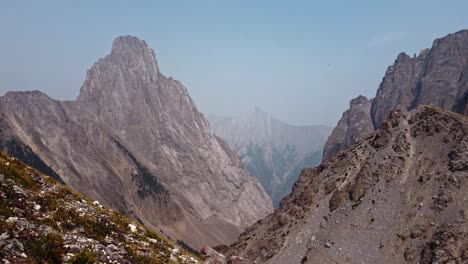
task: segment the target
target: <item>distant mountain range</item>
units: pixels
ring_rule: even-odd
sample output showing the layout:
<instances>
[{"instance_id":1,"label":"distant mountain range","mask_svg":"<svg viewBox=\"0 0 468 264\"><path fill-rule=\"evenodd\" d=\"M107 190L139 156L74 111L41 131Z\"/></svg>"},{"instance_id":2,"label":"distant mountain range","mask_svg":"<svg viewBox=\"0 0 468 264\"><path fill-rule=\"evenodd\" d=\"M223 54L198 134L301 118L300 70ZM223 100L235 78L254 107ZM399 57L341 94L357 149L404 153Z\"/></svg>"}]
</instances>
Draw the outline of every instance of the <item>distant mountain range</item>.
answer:
<instances>
[{"instance_id":1,"label":"distant mountain range","mask_svg":"<svg viewBox=\"0 0 468 264\"><path fill-rule=\"evenodd\" d=\"M250 173L258 179L272 199L275 206L279 205L280 200L290 192L294 183L299 175L302 169L318 165L322 158L323 144L331 131L331 127L321 126L294 126L278 120L260 109L256 108L251 111L236 117L223 117L208 115L208 119L215 134L224 139L240 156Z\"/></svg>"}]
</instances>

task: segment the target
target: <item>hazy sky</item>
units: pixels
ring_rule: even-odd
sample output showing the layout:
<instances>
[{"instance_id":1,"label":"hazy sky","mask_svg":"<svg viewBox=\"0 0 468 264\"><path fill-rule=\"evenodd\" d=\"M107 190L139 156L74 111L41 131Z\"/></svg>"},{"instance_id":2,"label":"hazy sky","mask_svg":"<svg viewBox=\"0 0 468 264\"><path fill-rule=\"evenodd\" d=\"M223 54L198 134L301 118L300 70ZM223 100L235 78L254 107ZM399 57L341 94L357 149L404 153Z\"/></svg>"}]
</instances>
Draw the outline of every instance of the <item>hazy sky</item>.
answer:
<instances>
[{"instance_id":1,"label":"hazy sky","mask_svg":"<svg viewBox=\"0 0 468 264\"><path fill-rule=\"evenodd\" d=\"M347 106L350 99L360 94L373 96L387 68L401 51L412 54L432 45L433 39L468 27L468 0L382 1L274 1L253 0L239 1L205 0L175 1L83 1L36 1L0 0L0 95L10 90L40 90L57 99L73 99L77 96L87 69L99 58L109 53L113 39L120 35L135 35L145 40L155 51L162 73L182 81L202 112L221 115L235 115L257 106L279 118L294 124L323 124L334 125Z\"/></svg>"}]
</instances>

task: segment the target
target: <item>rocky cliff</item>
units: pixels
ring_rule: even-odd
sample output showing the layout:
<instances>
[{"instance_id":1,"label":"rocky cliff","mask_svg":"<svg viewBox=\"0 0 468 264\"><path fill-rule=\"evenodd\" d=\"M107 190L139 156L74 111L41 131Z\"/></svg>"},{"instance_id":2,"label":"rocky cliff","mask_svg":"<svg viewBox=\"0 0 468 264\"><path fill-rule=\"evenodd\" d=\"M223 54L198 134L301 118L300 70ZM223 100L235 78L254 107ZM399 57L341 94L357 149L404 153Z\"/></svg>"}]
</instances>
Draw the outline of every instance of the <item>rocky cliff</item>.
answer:
<instances>
[{"instance_id":1,"label":"rocky cliff","mask_svg":"<svg viewBox=\"0 0 468 264\"><path fill-rule=\"evenodd\" d=\"M349 109L344 112L338 123L326 141L323 153L324 159L332 156L340 150L348 146L358 142L373 132L374 128L372 120L370 116L371 106L371 101L363 96L359 96L351 100Z\"/></svg>"},{"instance_id":2,"label":"rocky cliff","mask_svg":"<svg viewBox=\"0 0 468 264\"><path fill-rule=\"evenodd\" d=\"M326 138L330 132L330 128L323 126L294 126L278 120L256 107L255 109L237 117L225 117L207 116L214 133L224 139L240 156L250 173L258 179L273 201L274 205L278 206L281 199L289 193L301 170L306 167L312 167L320 163L322 156L322 148Z\"/></svg>"},{"instance_id":3,"label":"rocky cliff","mask_svg":"<svg viewBox=\"0 0 468 264\"><path fill-rule=\"evenodd\" d=\"M154 52L145 42L135 37L125 36L115 39L110 54L99 60L89 69L77 101L62 102L54 100L40 92L11 92L0 98L1 144L4 150L13 155L20 149L23 154L61 177L62 181L74 189L102 202L106 205L125 213L153 228L160 229L173 238L182 240L197 249L206 244L216 245L232 241L244 228L272 211L271 201L257 180L246 171L237 155L229 149L225 143L211 132L207 121L197 110L185 87L178 81L164 76L160 71Z\"/></svg>"},{"instance_id":4,"label":"rocky cliff","mask_svg":"<svg viewBox=\"0 0 468 264\"><path fill-rule=\"evenodd\" d=\"M388 68L375 96L372 100L370 107L369 115L365 115L350 122L349 113L345 113L327 142L324 149L324 159L330 158L340 150L356 142L348 138L362 138L379 127L384 119L388 116L390 112L399 107L409 110L413 109L419 105L430 105L467 115L468 114L468 30L463 30L434 41L432 48L421 51L418 56L410 57L404 53L399 54L394 64ZM351 105L347 112L354 111L355 106ZM361 130L353 129L360 126ZM372 125L368 124L371 119Z\"/></svg>"},{"instance_id":5,"label":"rocky cliff","mask_svg":"<svg viewBox=\"0 0 468 264\"><path fill-rule=\"evenodd\" d=\"M382 123L381 128L362 141L353 145L314 168L303 170L291 194L282 200L280 207L271 215L259 221L240 236L239 240L227 250L227 254L238 254L249 263L465 263L468 257L468 117L463 115L428 106L420 106L410 112L400 111L392 112L390 118Z\"/></svg>"}]
</instances>

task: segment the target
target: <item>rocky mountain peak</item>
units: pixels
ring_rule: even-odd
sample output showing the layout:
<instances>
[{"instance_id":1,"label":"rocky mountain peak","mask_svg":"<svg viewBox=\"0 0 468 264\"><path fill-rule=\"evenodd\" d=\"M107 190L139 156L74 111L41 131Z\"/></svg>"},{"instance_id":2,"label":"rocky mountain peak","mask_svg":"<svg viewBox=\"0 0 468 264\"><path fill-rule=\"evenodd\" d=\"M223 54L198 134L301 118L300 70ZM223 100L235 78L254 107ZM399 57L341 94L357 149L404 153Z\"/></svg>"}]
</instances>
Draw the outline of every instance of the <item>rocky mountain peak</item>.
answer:
<instances>
[{"instance_id":1,"label":"rocky mountain peak","mask_svg":"<svg viewBox=\"0 0 468 264\"><path fill-rule=\"evenodd\" d=\"M18 153L18 149L26 149L35 154L34 158L64 177L63 181L71 187L135 218L154 228L162 229L173 238L182 240L196 249L204 244L216 245L229 243L248 225L271 212L273 208L271 201L257 180L246 171L239 158L224 142L212 133L204 117L197 109L186 88L179 82L160 73L154 52L145 42L135 37L125 36L116 39L109 54L95 63L88 71L79 96L76 101L60 102L47 97L32 100L25 94L19 94L12 100L6 97L0 97L0 112L4 117L0 122L4 129L0 131L0 147L9 153ZM11 138L15 139L15 144L9 144Z\"/></svg>"},{"instance_id":2,"label":"rocky mountain peak","mask_svg":"<svg viewBox=\"0 0 468 264\"><path fill-rule=\"evenodd\" d=\"M332 157L340 150L357 141L346 142L346 138L361 138L379 128L392 111L399 107L410 111L420 105L429 105L468 115L468 39L468 30L463 30L435 40L431 48L422 50L418 56L411 57L404 53L399 54L393 65L389 66L375 96L370 103L370 113L357 118L350 122L348 112L355 107L352 102L349 109L345 112L324 148L325 149L324 158ZM369 118L372 123L364 130L351 130L350 128L369 123Z\"/></svg>"},{"instance_id":3,"label":"rocky mountain peak","mask_svg":"<svg viewBox=\"0 0 468 264\"><path fill-rule=\"evenodd\" d=\"M397 62L400 61L404 61L406 59L410 59L410 56L404 52L400 52L402 53L399 53L396 60Z\"/></svg>"},{"instance_id":4,"label":"rocky mountain peak","mask_svg":"<svg viewBox=\"0 0 468 264\"><path fill-rule=\"evenodd\" d=\"M111 55L116 56L121 56L129 58L133 58L137 60L143 59L154 60L154 63L157 67L157 62L155 54L153 50L148 45L145 41L138 38L134 36L121 36L116 38L113 42L112 46Z\"/></svg>"},{"instance_id":5,"label":"rocky mountain peak","mask_svg":"<svg viewBox=\"0 0 468 264\"><path fill-rule=\"evenodd\" d=\"M115 39L113 43L111 53L103 58L98 60L87 72L86 78L77 101L97 101L106 97L112 100L123 99L127 99L133 95L143 93L149 94L143 90L153 86L158 79L160 74L159 68L154 51L149 47L145 41L133 36L122 36Z\"/></svg>"},{"instance_id":6,"label":"rocky mountain peak","mask_svg":"<svg viewBox=\"0 0 468 264\"><path fill-rule=\"evenodd\" d=\"M370 117L371 105L371 101L364 96L361 95L351 100L350 105L348 110L344 112L340 120L327 140L324 147L323 158L326 159L331 157L339 150L347 146L355 143L361 140L370 133L374 132L374 128Z\"/></svg>"},{"instance_id":7,"label":"rocky mountain peak","mask_svg":"<svg viewBox=\"0 0 468 264\"><path fill-rule=\"evenodd\" d=\"M466 30L461 30L457 32L450 34L444 37L435 39L432 46L433 48L438 46L441 45L447 44L451 44L458 41L466 41L466 40L468 37L468 30L464 29Z\"/></svg>"},{"instance_id":8,"label":"rocky mountain peak","mask_svg":"<svg viewBox=\"0 0 468 264\"><path fill-rule=\"evenodd\" d=\"M146 42L142 40L135 36L127 35L125 36L120 36L115 39L114 40L112 44L112 52L125 52L131 50L133 50L150 49Z\"/></svg>"},{"instance_id":9,"label":"rocky mountain peak","mask_svg":"<svg viewBox=\"0 0 468 264\"><path fill-rule=\"evenodd\" d=\"M365 104L369 102L369 100L366 96L360 95L355 98L353 98L350 102L350 107L359 106L357 105Z\"/></svg>"}]
</instances>

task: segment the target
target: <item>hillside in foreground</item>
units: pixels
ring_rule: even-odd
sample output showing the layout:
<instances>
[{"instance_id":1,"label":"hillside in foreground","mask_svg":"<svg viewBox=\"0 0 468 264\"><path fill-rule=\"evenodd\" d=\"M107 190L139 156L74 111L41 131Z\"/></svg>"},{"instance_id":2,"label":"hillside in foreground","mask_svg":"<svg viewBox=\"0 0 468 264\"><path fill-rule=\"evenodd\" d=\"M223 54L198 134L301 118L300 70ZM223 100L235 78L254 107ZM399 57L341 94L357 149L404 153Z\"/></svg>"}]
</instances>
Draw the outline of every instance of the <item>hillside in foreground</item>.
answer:
<instances>
[{"instance_id":1,"label":"hillside in foreground","mask_svg":"<svg viewBox=\"0 0 468 264\"><path fill-rule=\"evenodd\" d=\"M281 201L280 208L245 231L226 253L244 257L246 263L467 263L468 251L468 117L463 115L428 106L420 106L409 112L395 110L376 132L358 143L343 150L317 167L303 170L290 195Z\"/></svg>"},{"instance_id":2,"label":"hillside in foreground","mask_svg":"<svg viewBox=\"0 0 468 264\"><path fill-rule=\"evenodd\" d=\"M92 201L60 184L50 177L41 174L17 160L0 153L0 260L4 263L120 263L184 263L191 264L200 263L198 259L160 235L155 233L136 223L119 213L103 207L98 201Z\"/></svg>"}]
</instances>

